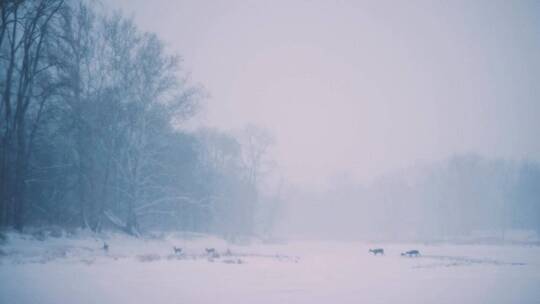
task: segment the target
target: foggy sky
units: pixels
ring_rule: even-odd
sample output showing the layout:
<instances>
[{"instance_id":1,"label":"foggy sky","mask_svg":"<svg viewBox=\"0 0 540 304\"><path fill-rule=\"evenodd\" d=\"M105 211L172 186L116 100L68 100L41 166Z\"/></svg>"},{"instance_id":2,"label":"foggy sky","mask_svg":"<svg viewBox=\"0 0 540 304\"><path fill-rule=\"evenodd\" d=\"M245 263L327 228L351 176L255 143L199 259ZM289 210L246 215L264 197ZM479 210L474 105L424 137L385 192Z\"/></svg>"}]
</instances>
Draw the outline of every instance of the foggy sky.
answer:
<instances>
[{"instance_id":1,"label":"foggy sky","mask_svg":"<svg viewBox=\"0 0 540 304\"><path fill-rule=\"evenodd\" d=\"M194 82L202 84L211 95L197 123L234 131L247 123L256 123L269 129L277 139L273 154L285 176L294 182L305 184L319 183L346 172L361 180L368 180L386 171L423 161L434 161L456 153L476 153L489 157L540 159L540 1L469 1L448 3L391 1L241 1L103 0L104 6L119 7L133 16L142 29L155 32L166 41L170 49L181 54Z\"/></svg>"}]
</instances>

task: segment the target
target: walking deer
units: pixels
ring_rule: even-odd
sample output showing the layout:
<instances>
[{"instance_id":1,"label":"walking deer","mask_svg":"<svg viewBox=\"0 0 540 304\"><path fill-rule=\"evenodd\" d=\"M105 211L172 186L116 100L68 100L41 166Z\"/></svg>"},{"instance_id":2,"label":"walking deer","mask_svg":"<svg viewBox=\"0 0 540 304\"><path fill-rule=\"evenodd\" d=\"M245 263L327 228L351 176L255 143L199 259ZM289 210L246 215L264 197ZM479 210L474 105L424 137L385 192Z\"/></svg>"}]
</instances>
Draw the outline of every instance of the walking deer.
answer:
<instances>
[{"instance_id":1,"label":"walking deer","mask_svg":"<svg viewBox=\"0 0 540 304\"><path fill-rule=\"evenodd\" d=\"M416 257L418 257L420 254L421 253L417 250L411 250L407 251L403 253L401 253L401 256Z\"/></svg>"},{"instance_id":2,"label":"walking deer","mask_svg":"<svg viewBox=\"0 0 540 304\"><path fill-rule=\"evenodd\" d=\"M379 254L384 255L384 249L382 248L377 248L373 249L369 249L369 252L373 254L373 255L377 255Z\"/></svg>"}]
</instances>

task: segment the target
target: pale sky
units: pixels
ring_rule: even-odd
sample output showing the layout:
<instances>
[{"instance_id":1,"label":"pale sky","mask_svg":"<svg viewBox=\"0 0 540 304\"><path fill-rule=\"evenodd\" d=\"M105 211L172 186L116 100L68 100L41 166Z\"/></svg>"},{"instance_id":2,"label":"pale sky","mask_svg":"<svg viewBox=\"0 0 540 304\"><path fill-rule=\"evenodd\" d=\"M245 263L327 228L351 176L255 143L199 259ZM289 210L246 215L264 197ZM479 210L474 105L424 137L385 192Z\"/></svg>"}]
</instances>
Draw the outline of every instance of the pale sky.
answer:
<instances>
[{"instance_id":1,"label":"pale sky","mask_svg":"<svg viewBox=\"0 0 540 304\"><path fill-rule=\"evenodd\" d=\"M203 114L197 118L204 124L230 130L238 129L248 122L258 124L272 131L277 141L273 154L285 177L296 183L315 184L345 172L361 180L368 180L387 171L425 161L435 161L456 153L476 153L488 157L540 160L540 1L241 1L103 0L104 6L119 7L132 16L143 30L156 32L167 44L170 50L182 56L194 82L202 84L210 94Z\"/></svg>"}]
</instances>

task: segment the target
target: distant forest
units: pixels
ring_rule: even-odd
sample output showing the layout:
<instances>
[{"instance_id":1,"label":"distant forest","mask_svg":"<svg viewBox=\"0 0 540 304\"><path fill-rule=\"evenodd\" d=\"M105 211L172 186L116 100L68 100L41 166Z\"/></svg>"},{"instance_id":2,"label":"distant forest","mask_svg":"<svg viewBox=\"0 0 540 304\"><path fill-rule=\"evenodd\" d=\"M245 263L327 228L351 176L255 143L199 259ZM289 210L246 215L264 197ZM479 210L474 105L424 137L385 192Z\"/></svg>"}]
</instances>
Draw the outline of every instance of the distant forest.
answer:
<instances>
[{"instance_id":1,"label":"distant forest","mask_svg":"<svg viewBox=\"0 0 540 304\"><path fill-rule=\"evenodd\" d=\"M177 229L239 235L268 230L270 218L261 218L265 198L258 189L258 181L267 148L272 144L272 138L265 130L254 126L247 126L239 137L214 129L202 129L192 132L181 131L182 124L196 113L204 92L201 88L190 83L179 56L167 52L162 41L154 34L141 31L130 18L84 1L40 0L32 1L7 1L0 2L0 223L0 227L22 230L28 226L59 226L67 228L83 228L98 232L106 227L113 227L137 236L144 229Z\"/></svg>"},{"instance_id":2,"label":"distant forest","mask_svg":"<svg viewBox=\"0 0 540 304\"><path fill-rule=\"evenodd\" d=\"M511 161L499 159L488 159L473 154L455 155L442 161L414 166L387 174L367 184L359 184L346 178L335 181L333 186L327 191L316 193L298 193L292 197L292 211L291 219L300 218L302 222L287 223L293 231L308 235L313 234L333 238L385 240L438 240L474 237L499 240L506 239L527 238L527 231L534 232L540 237L540 164L529 161ZM330 218L340 218L338 222L329 221ZM300 202L309 202L310 208ZM520 231L523 235L514 235Z\"/></svg>"}]
</instances>

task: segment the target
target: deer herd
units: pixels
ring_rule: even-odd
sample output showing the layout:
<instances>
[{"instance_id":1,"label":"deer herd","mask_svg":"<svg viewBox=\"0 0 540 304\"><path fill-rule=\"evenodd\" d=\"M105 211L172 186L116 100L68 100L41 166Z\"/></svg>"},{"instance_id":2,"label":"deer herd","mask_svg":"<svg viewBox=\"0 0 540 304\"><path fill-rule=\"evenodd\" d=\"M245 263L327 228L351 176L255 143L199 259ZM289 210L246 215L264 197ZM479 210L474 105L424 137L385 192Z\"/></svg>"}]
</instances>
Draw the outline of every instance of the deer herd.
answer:
<instances>
[{"instance_id":1,"label":"deer herd","mask_svg":"<svg viewBox=\"0 0 540 304\"><path fill-rule=\"evenodd\" d=\"M205 248L206 255L211 258L219 258L220 256L219 252L214 248ZM174 246L173 249L175 255L183 255L183 248L181 248ZM225 256L229 256L233 254L231 252L228 248L227 250L224 254Z\"/></svg>"},{"instance_id":2,"label":"deer herd","mask_svg":"<svg viewBox=\"0 0 540 304\"><path fill-rule=\"evenodd\" d=\"M404 252L403 251L400 255L404 257L419 257L420 255L420 254L419 250L417 250L413 249L415 250L411 250ZM384 249L382 248L375 248L373 249L369 249L369 251L368 252L376 256L377 255L384 255Z\"/></svg>"},{"instance_id":3,"label":"deer herd","mask_svg":"<svg viewBox=\"0 0 540 304\"><path fill-rule=\"evenodd\" d=\"M420 255L419 250L413 249L414 250L409 250L401 253L400 255L403 257L419 257ZM209 257L213 258L217 258L220 256L215 248L205 248L206 253ZM372 248L367 251L375 256L380 255L385 255L385 252L383 248ZM183 255L183 249L175 246L174 245L173 250L175 255ZM106 253L110 249L108 244L104 242L102 248ZM224 255L231 255L231 252L228 248Z\"/></svg>"},{"instance_id":4,"label":"deer herd","mask_svg":"<svg viewBox=\"0 0 540 304\"><path fill-rule=\"evenodd\" d=\"M419 250L413 249L414 250L409 250L401 253L400 255L404 257L417 257L421 256ZM384 249L382 248L372 248L367 251L375 256L380 255L384 255L385 253ZM213 258L219 257L219 253L217 252L215 248L205 248L206 254L211 257L215 257ZM182 254L182 248L177 248L176 245L173 249L175 254ZM225 254L226 255L231 255L229 248Z\"/></svg>"}]
</instances>

